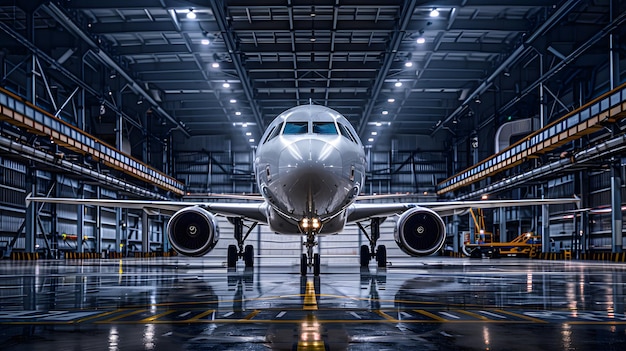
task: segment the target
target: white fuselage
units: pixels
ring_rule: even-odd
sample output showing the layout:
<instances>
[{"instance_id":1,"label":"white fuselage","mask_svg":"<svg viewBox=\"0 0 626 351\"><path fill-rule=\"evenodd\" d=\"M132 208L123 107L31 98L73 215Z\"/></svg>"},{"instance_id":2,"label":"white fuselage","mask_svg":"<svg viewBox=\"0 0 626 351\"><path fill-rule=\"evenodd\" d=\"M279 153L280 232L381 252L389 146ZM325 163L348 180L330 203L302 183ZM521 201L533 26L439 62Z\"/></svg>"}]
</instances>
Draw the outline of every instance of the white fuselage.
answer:
<instances>
[{"instance_id":1,"label":"white fuselage","mask_svg":"<svg viewBox=\"0 0 626 351\"><path fill-rule=\"evenodd\" d=\"M263 196L269 205L268 222L273 231L285 234L299 234L307 231L308 221L319 221L319 227L312 229L320 234L329 234L339 232L345 224L345 209L354 202L363 185L365 172L365 156L363 147L355 131L346 118L334 110L319 105L302 105L286 111L277 117L268 127L259 144L255 161L255 170L258 186Z\"/></svg>"}]
</instances>

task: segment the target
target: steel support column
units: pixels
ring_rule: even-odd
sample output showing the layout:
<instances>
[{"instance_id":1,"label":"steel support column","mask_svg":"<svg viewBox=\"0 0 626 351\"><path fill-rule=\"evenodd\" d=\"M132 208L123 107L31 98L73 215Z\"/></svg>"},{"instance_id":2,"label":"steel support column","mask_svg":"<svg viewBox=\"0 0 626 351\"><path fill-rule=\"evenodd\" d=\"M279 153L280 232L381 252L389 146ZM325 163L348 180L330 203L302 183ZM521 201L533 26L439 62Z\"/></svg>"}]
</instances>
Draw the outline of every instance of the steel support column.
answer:
<instances>
[{"instance_id":1,"label":"steel support column","mask_svg":"<svg viewBox=\"0 0 626 351\"><path fill-rule=\"evenodd\" d=\"M542 253L546 253L551 251L549 225L549 205L541 205L541 219L542 229L541 233L542 247Z\"/></svg>"},{"instance_id":2,"label":"steel support column","mask_svg":"<svg viewBox=\"0 0 626 351\"><path fill-rule=\"evenodd\" d=\"M26 208L25 221L25 252L31 253L35 253L36 237L36 221L37 203L30 202ZM28 166L27 169L28 178L26 184L27 192L34 194L36 193L36 170L32 166ZM19 231L18 233L15 235L19 235Z\"/></svg>"},{"instance_id":3,"label":"steel support column","mask_svg":"<svg viewBox=\"0 0 626 351\"><path fill-rule=\"evenodd\" d=\"M77 242L76 251L80 253L84 251L83 247L84 235L85 231L84 230L84 221L85 205L77 205L77 219L76 223L77 227ZM77 197L83 200L84 196L84 186L82 183L77 190Z\"/></svg>"},{"instance_id":4,"label":"steel support column","mask_svg":"<svg viewBox=\"0 0 626 351\"><path fill-rule=\"evenodd\" d=\"M150 231L149 218L148 214L144 211L142 211L141 223L142 245L142 252L145 253L150 252Z\"/></svg>"},{"instance_id":5,"label":"steel support column","mask_svg":"<svg viewBox=\"0 0 626 351\"><path fill-rule=\"evenodd\" d=\"M613 254L614 253L622 252L623 235L622 232L622 224L623 220L621 206L622 199L621 192L621 166L619 160L615 160L612 165L611 170L611 215L612 219L611 224L612 239L611 244Z\"/></svg>"},{"instance_id":6,"label":"steel support column","mask_svg":"<svg viewBox=\"0 0 626 351\"><path fill-rule=\"evenodd\" d=\"M122 209L118 207L116 208L115 209L115 246L113 250L112 251L117 253L122 252L121 247L122 239L121 241L122 235L122 224L123 220L122 215Z\"/></svg>"}]
</instances>

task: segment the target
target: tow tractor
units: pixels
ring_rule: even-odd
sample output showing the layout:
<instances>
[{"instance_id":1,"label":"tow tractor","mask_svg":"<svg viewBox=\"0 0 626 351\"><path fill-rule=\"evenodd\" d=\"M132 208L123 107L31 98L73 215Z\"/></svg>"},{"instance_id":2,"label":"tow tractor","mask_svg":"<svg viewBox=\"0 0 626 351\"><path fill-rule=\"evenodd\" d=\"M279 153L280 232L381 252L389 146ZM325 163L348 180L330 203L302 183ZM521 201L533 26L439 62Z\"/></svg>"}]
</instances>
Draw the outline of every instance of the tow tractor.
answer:
<instances>
[{"instance_id":1,"label":"tow tractor","mask_svg":"<svg viewBox=\"0 0 626 351\"><path fill-rule=\"evenodd\" d=\"M535 235L531 232L525 232L509 242L492 242L492 236L488 233L480 233L478 242L473 244L468 241L464 242L462 249L463 253L468 256L474 258L480 258L484 255L491 258L498 258L503 256L522 257L535 257L541 250L542 245L540 236Z\"/></svg>"}]
</instances>

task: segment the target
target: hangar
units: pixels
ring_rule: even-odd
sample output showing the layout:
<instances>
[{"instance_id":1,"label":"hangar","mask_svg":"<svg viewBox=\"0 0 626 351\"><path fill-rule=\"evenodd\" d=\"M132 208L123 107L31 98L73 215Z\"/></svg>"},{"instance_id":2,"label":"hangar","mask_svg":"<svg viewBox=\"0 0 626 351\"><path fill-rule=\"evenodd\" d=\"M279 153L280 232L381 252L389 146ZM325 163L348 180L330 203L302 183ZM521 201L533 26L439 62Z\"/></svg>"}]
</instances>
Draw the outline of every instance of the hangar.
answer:
<instances>
[{"instance_id":1,"label":"hangar","mask_svg":"<svg viewBox=\"0 0 626 351\"><path fill-rule=\"evenodd\" d=\"M410 348L463 350L624 349L626 345L624 282L626 278L623 229L626 86L624 77L626 8L622 2L610 0L494 1L472 0L421 1L317 0L229 1L165 0L53 1L0 1L0 324L0 347L4 350L70 349L399 350ZM437 235L428 251L417 247L432 227L416 224L433 211ZM300 105L299 111L318 111L299 132L286 125L304 121L289 109ZM359 146L352 159L336 152L339 141ZM335 141L315 144L309 135L332 134ZM314 124L325 122L320 111L332 116L330 130ZM285 143L279 153L266 152L277 141ZM347 173L345 184L327 172ZM185 246L200 235L200 248ZM302 163L315 170L297 174ZM323 207L317 194L330 193ZM308 149L289 141L301 137ZM294 183L277 183L287 173ZM186 218L202 218L205 228ZM332 227L336 235L321 236Z\"/></svg>"}]
</instances>

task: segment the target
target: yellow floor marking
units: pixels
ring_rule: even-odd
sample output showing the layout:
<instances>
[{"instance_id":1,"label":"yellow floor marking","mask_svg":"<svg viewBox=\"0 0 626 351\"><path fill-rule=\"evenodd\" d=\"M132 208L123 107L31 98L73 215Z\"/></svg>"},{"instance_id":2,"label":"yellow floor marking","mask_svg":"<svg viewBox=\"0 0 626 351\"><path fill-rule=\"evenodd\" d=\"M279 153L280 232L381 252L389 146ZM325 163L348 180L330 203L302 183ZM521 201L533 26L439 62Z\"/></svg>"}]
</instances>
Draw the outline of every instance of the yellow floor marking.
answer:
<instances>
[{"instance_id":1,"label":"yellow floor marking","mask_svg":"<svg viewBox=\"0 0 626 351\"><path fill-rule=\"evenodd\" d=\"M490 319L484 316L471 312L463 310L455 310L455 311L472 317L475 318L482 320L490 320Z\"/></svg>"},{"instance_id":2,"label":"yellow floor marking","mask_svg":"<svg viewBox=\"0 0 626 351\"><path fill-rule=\"evenodd\" d=\"M435 314L428 312L424 310L413 310L413 311L423 315L431 318L435 320L443 322L448 321L448 320L441 317Z\"/></svg>"},{"instance_id":3,"label":"yellow floor marking","mask_svg":"<svg viewBox=\"0 0 626 351\"><path fill-rule=\"evenodd\" d=\"M524 319L530 321L538 323L543 323L545 324L549 322L543 320L532 317L527 316L520 314L499 309L497 309L493 311L495 311L501 313L507 314L515 317Z\"/></svg>"},{"instance_id":4,"label":"yellow floor marking","mask_svg":"<svg viewBox=\"0 0 626 351\"><path fill-rule=\"evenodd\" d=\"M384 312L380 310L376 310L375 313L389 321L396 322L400 322L400 321Z\"/></svg>"},{"instance_id":5,"label":"yellow floor marking","mask_svg":"<svg viewBox=\"0 0 626 351\"><path fill-rule=\"evenodd\" d=\"M106 323L111 322L124 318L137 314L149 311L146 309L141 309L139 310L135 310L116 316L115 317L100 321L94 322L97 323Z\"/></svg>"},{"instance_id":6,"label":"yellow floor marking","mask_svg":"<svg viewBox=\"0 0 626 351\"><path fill-rule=\"evenodd\" d=\"M124 310L117 310L111 311L91 316L74 321L72 322L75 323L81 323L90 320L106 316L113 314Z\"/></svg>"},{"instance_id":7,"label":"yellow floor marking","mask_svg":"<svg viewBox=\"0 0 626 351\"><path fill-rule=\"evenodd\" d=\"M206 311L201 313L197 315L192 318L185 320L185 322L191 322L198 321L199 319L204 317L215 312L215 310L208 310Z\"/></svg>"},{"instance_id":8,"label":"yellow floor marking","mask_svg":"<svg viewBox=\"0 0 626 351\"><path fill-rule=\"evenodd\" d=\"M318 308L316 298L315 289L313 281L309 280L307 280L304 299L303 304L303 310L317 310Z\"/></svg>"},{"instance_id":9,"label":"yellow floor marking","mask_svg":"<svg viewBox=\"0 0 626 351\"><path fill-rule=\"evenodd\" d=\"M256 316L256 315L262 311L259 310L255 310L249 314L245 317L242 319L246 320L250 320Z\"/></svg>"},{"instance_id":10,"label":"yellow floor marking","mask_svg":"<svg viewBox=\"0 0 626 351\"><path fill-rule=\"evenodd\" d=\"M162 317L171 313L176 312L175 310L170 310L152 316L141 320L140 322L143 323L147 323L152 322Z\"/></svg>"}]
</instances>

